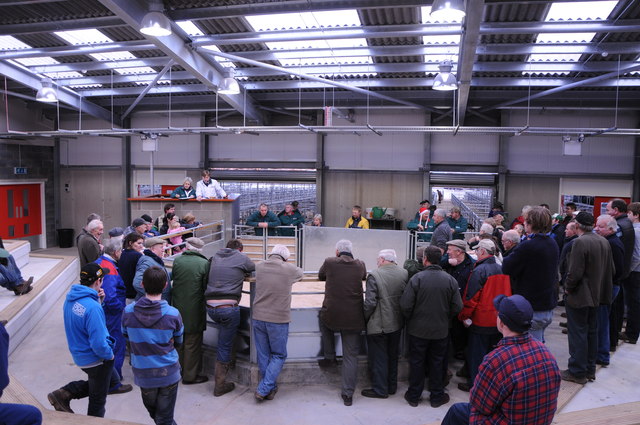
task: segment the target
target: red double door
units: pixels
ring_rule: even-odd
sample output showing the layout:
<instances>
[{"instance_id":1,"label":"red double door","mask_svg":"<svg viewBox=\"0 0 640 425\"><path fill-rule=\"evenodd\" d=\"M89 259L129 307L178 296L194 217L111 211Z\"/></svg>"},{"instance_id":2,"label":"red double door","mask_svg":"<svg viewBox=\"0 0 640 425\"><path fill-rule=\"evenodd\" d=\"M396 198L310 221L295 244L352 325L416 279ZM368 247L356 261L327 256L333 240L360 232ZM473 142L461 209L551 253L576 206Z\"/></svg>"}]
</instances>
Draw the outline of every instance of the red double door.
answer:
<instances>
[{"instance_id":1,"label":"red double door","mask_svg":"<svg viewBox=\"0 0 640 425\"><path fill-rule=\"evenodd\" d=\"M42 234L42 213L41 196L40 192L41 188L41 184L20 184L16 185L0 185L0 237L3 239L11 239L37 235Z\"/></svg>"}]
</instances>

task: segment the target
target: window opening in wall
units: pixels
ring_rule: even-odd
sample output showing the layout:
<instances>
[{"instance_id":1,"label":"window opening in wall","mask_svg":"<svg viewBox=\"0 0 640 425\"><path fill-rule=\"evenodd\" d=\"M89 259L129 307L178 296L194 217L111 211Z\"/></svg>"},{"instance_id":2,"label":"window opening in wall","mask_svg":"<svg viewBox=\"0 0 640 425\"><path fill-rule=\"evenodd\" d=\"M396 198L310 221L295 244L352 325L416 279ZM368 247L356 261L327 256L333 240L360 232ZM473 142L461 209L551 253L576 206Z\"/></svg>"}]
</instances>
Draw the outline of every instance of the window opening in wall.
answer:
<instances>
[{"instance_id":1,"label":"window opening in wall","mask_svg":"<svg viewBox=\"0 0 640 425\"><path fill-rule=\"evenodd\" d=\"M494 193L493 188L437 186L433 186L431 196L432 205L444 209L448 212L452 207L456 206L460 208L462 216L466 218L473 231L478 231L483 220L488 217L491 210Z\"/></svg>"},{"instance_id":2,"label":"window opening in wall","mask_svg":"<svg viewBox=\"0 0 640 425\"><path fill-rule=\"evenodd\" d=\"M7 194L8 218L14 218L14 207L13 190L7 190Z\"/></svg>"},{"instance_id":3,"label":"window opening in wall","mask_svg":"<svg viewBox=\"0 0 640 425\"><path fill-rule=\"evenodd\" d=\"M308 223L317 212L316 201L316 183L291 183L236 181L220 181L222 187L229 194L240 194L240 221L243 225L249 216L258 209L259 204L264 203L268 205L271 212L277 214L284 210L285 205L297 200L299 204L298 209Z\"/></svg>"}]
</instances>

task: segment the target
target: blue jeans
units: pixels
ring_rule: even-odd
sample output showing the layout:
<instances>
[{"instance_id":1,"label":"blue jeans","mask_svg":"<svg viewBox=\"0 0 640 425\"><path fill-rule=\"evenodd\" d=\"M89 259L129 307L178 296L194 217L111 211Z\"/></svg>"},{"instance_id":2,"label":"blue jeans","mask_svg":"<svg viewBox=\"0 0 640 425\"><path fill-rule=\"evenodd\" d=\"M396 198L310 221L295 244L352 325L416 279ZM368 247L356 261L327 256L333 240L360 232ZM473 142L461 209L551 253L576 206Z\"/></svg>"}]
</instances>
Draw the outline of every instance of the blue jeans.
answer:
<instances>
[{"instance_id":1,"label":"blue jeans","mask_svg":"<svg viewBox=\"0 0 640 425\"><path fill-rule=\"evenodd\" d=\"M77 381L71 382L62 388L71 394L74 399L89 397L87 416L104 417L106 400L109 388L116 386L116 379L113 375L113 360L108 360L97 366L89 368L81 368L88 376L88 381Z\"/></svg>"},{"instance_id":2,"label":"blue jeans","mask_svg":"<svg viewBox=\"0 0 640 425\"><path fill-rule=\"evenodd\" d=\"M141 388L142 401L156 425L172 425L176 424L173 418L178 389L178 382L168 386L155 388Z\"/></svg>"},{"instance_id":3,"label":"blue jeans","mask_svg":"<svg viewBox=\"0 0 640 425\"><path fill-rule=\"evenodd\" d=\"M42 413L35 407L30 405L18 404L12 404L0 403L0 422L4 425L42 425Z\"/></svg>"},{"instance_id":4,"label":"blue jeans","mask_svg":"<svg viewBox=\"0 0 640 425\"><path fill-rule=\"evenodd\" d=\"M531 327L529 332L533 338L545 344L544 333L545 329L551 324L553 317L553 310L549 310L547 311L534 311L533 314Z\"/></svg>"},{"instance_id":5,"label":"blue jeans","mask_svg":"<svg viewBox=\"0 0 640 425\"><path fill-rule=\"evenodd\" d=\"M454 403L449 409L440 425L468 425L470 417L470 403Z\"/></svg>"},{"instance_id":6,"label":"blue jeans","mask_svg":"<svg viewBox=\"0 0 640 425\"><path fill-rule=\"evenodd\" d=\"M231 355L235 337L240 324L240 310L239 306L231 307L213 308L209 306L207 308L207 312L209 316L218 326L219 336L218 334L217 349L217 360L224 363L228 363L232 360Z\"/></svg>"},{"instance_id":7,"label":"blue jeans","mask_svg":"<svg viewBox=\"0 0 640 425\"><path fill-rule=\"evenodd\" d=\"M470 329L469 334L469 342L467 348L467 362L469 370L469 383L472 387L480 365L484 359L485 355L492 351L494 347L501 339L502 335L496 331L496 333L488 334L477 333Z\"/></svg>"},{"instance_id":8,"label":"blue jeans","mask_svg":"<svg viewBox=\"0 0 640 425\"><path fill-rule=\"evenodd\" d=\"M289 323L275 323L262 321L253 319L252 323L254 338L254 342L257 353L257 360L260 373L262 378L258 385L256 392L263 396L267 395L277 387L277 379L284 365L287 355L287 343L288 339Z\"/></svg>"},{"instance_id":9,"label":"blue jeans","mask_svg":"<svg viewBox=\"0 0 640 425\"><path fill-rule=\"evenodd\" d=\"M8 264L6 267L0 263L0 286L4 287L9 290L13 290L17 286L21 284L23 280L20 270L17 266L15 260L11 254L8 258Z\"/></svg>"},{"instance_id":10,"label":"blue jeans","mask_svg":"<svg viewBox=\"0 0 640 425\"><path fill-rule=\"evenodd\" d=\"M626 335L633 341L637 341L640 333L640 272L631 272L628 278L623 281L625 302L627 309L627 321L625 331Z\"/></svg>"},{"instance_id":11,"label":"blue jeans","mask_svg":"<svg viewBox=\"0 0 640 425\"><path fill-rule=\"evenodd\" d=\"M610 319L611 305L599 305L597 313L597 325L598 349L597 360L608 364L610 361ZM616 298L620 290L620 285L613 285L612 290L612 303Z\"/></svg>"},{"instance_id":12,"label":"blue jeans","mask_svg":"<svg viewBox=\"0 0 640 425\"><path fill-rule=\"evenodd\" d=\"M584 378L588 374L595 374L595 363L597 355L597 345L598 341L597 332L597 307L592 307L574 308L566 306L568 329L569 355L568 368L571 374L579 378Z\"/></svg>"}]
</instances>

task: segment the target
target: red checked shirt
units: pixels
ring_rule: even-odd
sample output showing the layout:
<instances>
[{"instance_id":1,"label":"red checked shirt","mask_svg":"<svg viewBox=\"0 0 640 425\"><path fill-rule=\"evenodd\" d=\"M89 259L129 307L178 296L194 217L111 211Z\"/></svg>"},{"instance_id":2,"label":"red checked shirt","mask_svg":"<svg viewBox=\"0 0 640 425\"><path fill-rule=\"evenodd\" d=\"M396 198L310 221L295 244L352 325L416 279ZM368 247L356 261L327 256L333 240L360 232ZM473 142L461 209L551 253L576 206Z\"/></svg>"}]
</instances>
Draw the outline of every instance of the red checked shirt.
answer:
<instances>
[{"instance_id":1,"label":"red checked shirt","mask_svg":"<svg viewBox=\"0 0 640 425\"><path fill-rule=\"evenodd\" d=\"M503 338L495 349L486 356L480 367L470 394L471 407L470 424L515 425L550 425L557 408L557 399L560 387L560 373L555 359L544 344L534 339L528 334Z\"/></svg>"}]
</instances>

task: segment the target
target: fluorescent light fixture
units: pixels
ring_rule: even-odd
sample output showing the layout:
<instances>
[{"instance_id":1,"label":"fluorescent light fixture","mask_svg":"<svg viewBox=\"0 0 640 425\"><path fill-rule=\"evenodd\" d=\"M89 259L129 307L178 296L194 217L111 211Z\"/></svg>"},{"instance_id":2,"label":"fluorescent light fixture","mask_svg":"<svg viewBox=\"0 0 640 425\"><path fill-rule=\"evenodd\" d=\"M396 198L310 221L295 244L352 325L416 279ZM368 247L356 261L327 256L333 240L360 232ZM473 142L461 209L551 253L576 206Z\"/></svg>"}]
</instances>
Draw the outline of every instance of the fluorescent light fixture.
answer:
<instances>
[{"instance_id":1,"label":"fluorescent light fixture","mask_svg":"<svg viewBox=\"0 0 640 425\"><path fill-rule=\"evenodd\" d=\"M451 72L452 68L452 64L450 60L445 60L440 63L439 68L440 72L436 76L433 83L432 88L439 91L449 91L458 89L456 75Z\"/></svg>"},{"instance_id":2,"label":"fluorescent light fixture","mask_svg":"<svg viewBox=\"0 0 640 425\"><path fill-rule=\"evenodd\" d=\"M147 35L156 37L172 35L171 22L163 12L164 7L162 1L158 0L149 2L149 12L142 18L140 32Z\"/></svg>"},{"instance_id":3,"label":"fluorescent light fixture","mask_svg":"<svg viewBox=\"0 0 640 425\"><path fill-rule=\"evenodd\" d=\"M43 78L41 81L41 88L37 91L36 98L37 101L50 103L57 102L58 100L56 91L53 87L53 81L49 78Z\"/></svg>"},{"instance_id":4,"label":"fluorescent light fixture","mask_svg":"<svg viewBox=\"0 0 640 425\"><path fill-rule=\"evenodd\" d=\"M223 80L221 84L218 88L218 93L226 95L234 95L240 93L240 88L238 83L234 77L234 72L233 68L228 68L227 75Z\"/></svg>"},{"instance_id":5,"label":"fluorescent light fixture","mask_svg":"<svg viewBox=\"0 0 640 425\"><path fill-rule=\"evenodd\" d=\"M439 21L461 20L465 15L464 0L434 0L431 9L431 17Z\"/></svg>"}]
</instances>

